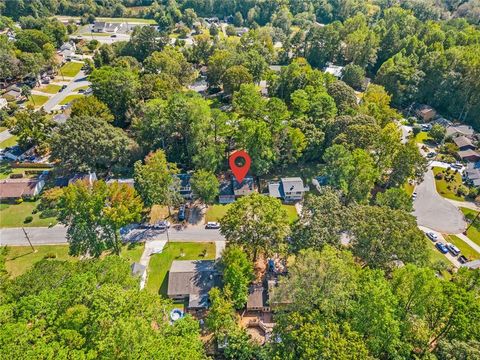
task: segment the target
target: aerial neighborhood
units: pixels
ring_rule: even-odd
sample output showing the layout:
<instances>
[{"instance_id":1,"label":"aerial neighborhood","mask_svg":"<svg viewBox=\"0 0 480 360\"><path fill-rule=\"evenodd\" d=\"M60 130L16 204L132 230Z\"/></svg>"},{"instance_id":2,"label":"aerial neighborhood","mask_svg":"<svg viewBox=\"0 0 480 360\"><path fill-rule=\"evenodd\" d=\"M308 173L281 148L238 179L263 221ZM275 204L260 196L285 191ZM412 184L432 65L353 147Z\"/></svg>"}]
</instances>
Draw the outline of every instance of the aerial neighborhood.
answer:
<instances>
[{"instance_id":1,"label":"aerial neighborhood","mask_svg":"<svg viewBox=\"0 0 480 360\"><path fill-rule=\"evenodd\" d=\"M200 359L467 360L480 358L480 4L475 0L454 3L410 0L389 2L366 0L337 1L125 0L95 1L52 0L47 1L8 0L0 4L0 359Z\"/></svg>"}]
</instances>

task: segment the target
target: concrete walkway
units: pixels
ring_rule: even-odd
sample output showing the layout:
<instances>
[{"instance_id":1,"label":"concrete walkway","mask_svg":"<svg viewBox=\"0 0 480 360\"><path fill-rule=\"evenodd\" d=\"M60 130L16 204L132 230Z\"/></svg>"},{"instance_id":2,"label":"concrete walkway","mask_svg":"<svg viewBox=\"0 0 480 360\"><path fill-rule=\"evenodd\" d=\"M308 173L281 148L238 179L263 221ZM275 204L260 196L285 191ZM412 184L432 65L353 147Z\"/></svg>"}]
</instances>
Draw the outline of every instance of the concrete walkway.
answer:
<instances>
[{"instance_id":1,"label":"concrete walkway","mask_svg":"<svg viewBox=\"0 0 480 360\"><path fill-rule=\"evenodd\" d=\"M216 251L215 259L217 259L221 258L222 253L226 246L226 242L224 241L215 241Z\"/></svg>"},{"instance_id":2,"label":"concrete walkway","mask_svg":"<svg viewBox=\"0 0 480 360\"><path fill-rule=\"evenodd\" d=\"M454 205L458 208L462 208L460 207L466 208L477 211L480 211L480 207L476 204L474 202L466 201L461 201L449 199L445 199L449 202Z\"/></svg>"},{"instance_id":3,"label":"concrete walkway","mask_svg":"<svg viewBox=\"0 0 480 360\"><path fill-rule=\"evenodd\" d=\"M454 235L458 237L466 243L472 248L480 254L480 246L475 243L462 233L459 233Z\"/></svg>"}]
</instances>

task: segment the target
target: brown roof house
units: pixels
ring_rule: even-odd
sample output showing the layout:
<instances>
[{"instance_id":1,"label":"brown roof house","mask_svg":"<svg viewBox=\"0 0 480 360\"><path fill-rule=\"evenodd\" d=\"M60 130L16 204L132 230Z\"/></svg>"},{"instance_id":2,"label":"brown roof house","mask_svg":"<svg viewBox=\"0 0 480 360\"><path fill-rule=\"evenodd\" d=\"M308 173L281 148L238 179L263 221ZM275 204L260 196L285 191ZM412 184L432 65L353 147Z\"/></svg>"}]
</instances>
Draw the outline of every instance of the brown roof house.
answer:
<instances>
[{"instance_id":1,"label":"brown roof house","mask_svg":"<svg viewBox=\"0 0 480 360\"><path fill-rule=\"evenodd\" d=\"M480 154L476 151L469 149L466 150L457 152L458 155L463 161L474 162L480 161Z\"/></svg>"},{"instance_id":2,"label":"brown roof house","mask_svg":"<svg viewBox=\"0 0 480 360\"><path fill-rule=\"evenodd\" d=\"M209 304L208 297L208 293L212 287L221 285L220 276L214 260L174 260L171 266L168 277L168 287L167 294L169 298L176 300L184 300L188 301L188 310L200 310L208 308Z\"/></svg>"},{"instance_id":3,"label":"brown roof house","mask_svg":"<svg viewBox=\"0 0 480 360\"><path fill-rule=\"evenodd\" d=\"M419 118L425 122L428 122L432 120L436 115L436 111L430 106L426 105L422 105L417 109L416 113Z\"/></svg>"},{"instance_id":4,"label":"brown roof house","mask_svg":"<svg viewBox=\"0 0 480 360\"><path fill-rule=\"evenodd\" d=\"M37 179L21 178L18 179L8 179L0 180L0 200L4 200L24 198L30 198L39 195L45 184L44 180Z\"/></svg>"},{"instance_id":5,"label":"brown roof house","mask_svg":"<svg viewBox=\"0 0 480 360\"><path fill-rule=\"evenodd\" d=\"M466 137L462 135L463 136L458 136L454 138L453 137L453 142L457 145L460 151L470 150L474 150L477 148L476 147L469 138Z\"/></svg>"}]
</instances>

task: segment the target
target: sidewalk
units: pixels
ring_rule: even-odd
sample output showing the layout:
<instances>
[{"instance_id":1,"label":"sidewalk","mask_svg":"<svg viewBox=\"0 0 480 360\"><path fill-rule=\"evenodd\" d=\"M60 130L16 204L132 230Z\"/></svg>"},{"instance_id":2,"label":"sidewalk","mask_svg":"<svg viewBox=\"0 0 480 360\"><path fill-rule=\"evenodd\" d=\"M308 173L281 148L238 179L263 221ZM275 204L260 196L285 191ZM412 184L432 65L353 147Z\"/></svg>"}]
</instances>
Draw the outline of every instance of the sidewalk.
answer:
<instances>
[{"instance_id":1,"label":"sidewalk","mask_svg":"<svg viewBox=\"0 0 480 360\"><path fill-rule=\"evenodd\" d=\"M462 233L458 233L460 234L456 234L454 235L458 237L466 243L472 248L480 254L480 246L475 243Z\"/></svg>"},{"instance_id":2,"label":"sidewalk","mask_svg":"<svg viewBox=\"0 0 480 360\"><path fill-rule=\"evenodd\" d=\"M473 202L467 201L459 201L445 198L448 201L459 208L461 207L466 208L477 211L480 211L480 207Z\"/></svg>"}]
</instances>

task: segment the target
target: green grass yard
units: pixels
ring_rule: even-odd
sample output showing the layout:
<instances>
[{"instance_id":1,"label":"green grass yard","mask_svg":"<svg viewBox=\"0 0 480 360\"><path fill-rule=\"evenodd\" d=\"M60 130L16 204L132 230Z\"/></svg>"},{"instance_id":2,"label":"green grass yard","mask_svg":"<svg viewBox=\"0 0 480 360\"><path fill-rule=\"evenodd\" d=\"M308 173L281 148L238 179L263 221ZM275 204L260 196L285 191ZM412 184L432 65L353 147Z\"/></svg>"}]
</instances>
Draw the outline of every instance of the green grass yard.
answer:
<instances>
[{"instance_id":1,"label":"green grass yard","mask_svg":"<svg viewBox=\"0 0 480 360\"><path fill-rule=\"evenodd\" d=\"M86 90L91 87L89 86L91 85L84 85L86 86L82 86L75 89L72 91L78 92L80 90Z\"/></svg>"},{"instance_id":2,"label":"green grass yard","mask_svg":"<svg viewBox=\"0 0 480 360\"><path fill-rule=\"evenodd\" d=\"M456 174L451 170L447 175L446 169L438 167L434 167L433 170L435 176L435 181L437 192L442 196L449 199L461 201L464 201L464 197L457 195L456 191L459 186L462 185L462 179L460 174L458 171ZM436 177L438 173L443 173L443 179L439 180ZM449 177L449 181L445 180Z\"/></svg>"},{"instance_id":3,"label":"green grass yard","mask_svg":"<svg viewBox=\"0 0 480 360\"><path fill-rule=\"evenodd\" d=\"M458 237L454 235L444 235L445 239L449 242L456 246L461 252L461 254L468 258L470 260L475 260L480 258L480 254L461 239Z\"/></svg>"},{"instance_id":4,"label":"green grass yard","mask_svg":"<svg viewBox=\"0 0 480 360\"><path fill-rule=\"evenodd\" d=\"M450 279L451 275L446 269L452 267L452 263L442 254L436 249L434 243L429 239L425 235L425 241L428 243L427 246L429 257L430 266L437 269L440 268L444 268L440 272L445 279Z\"/></svg>"},{"instance_id":5,"label":"green grass yard","mask_svg":"<svg viewBox=\"0 0 480 360\"><path fill-rule=\"evenodd\" d=\"M431 140L431 139L428 134L428 132L420 131L415 137L415 142L423 144L429 140Z\"/></svg>"},{"instance_id":6,"label":"green grass yard","mask_svg":"<svg viewBox=\"0 0 480 360\"><path fill-rule=\"evenodd\" d=\"M45 227L56 224L57 222L56 218L39 211L34 214L33 212L39 204L40 200L35 201L24 201L19 204L14 204L0 203L0 228L19 227ZM28 223L24 223L26 216L32 216L33 220Z\"/></svg>"},{"instance_id":7,"label":"green grass yard","mask_svg":"<svg viewBox=\"0 0 480 360\"><path fill-rule=\"evenodd\" d=\"M145 244L143 243L129 243L131 244L124 245L122 248L120 253L120 257L124 258L131 263L139 261L144 250Z\"/></svg>"},{"instance_id":8,"label":"green grass yard","mask_svg":"<svg viewBox=\"0 0 480 360\"><path fill-rule=\"evenodd\" d=\"M222 205L218 204L214 205L210 205L206 211L205 220L206 222L213 221L220 221L221 219L226 213L231 205L231 204ZM289 222L292 223L298 219L298 215L294 205L288 205L282 204L282 207L287 211Z\"/></svg>"},{"instance_id":9,"label":"green grass yard","mask_svg":"<svg viewBox=\"0 0 480 360\"><path fill-rule=\"evenodd\" d=\"M56 94L61 89L61 85L49 84L44 87L40 88L39 91L46 93L52 94Z\"/></svg>"},{"instance_id":10,"label":"green grass yard","mask_svg":"<svg viewBox=\"0 0 480 360\"><path fill-rule=\"evenodd\" d=\"M62 100L59 104L60 105L65 105L76 99L81 98L85 95L79 94L72 94L74 95L69 95Z\"/></svg>"},{"instance_id":11,"label":"green grass yard","mask_svg":"<svg viewBox=\"0 0 480 360\"><path fill-rule=\"evenodd\" d=\"M18 138L18 137L14 135L14 136L11 137L1 142L0 143L0 149L4 149L4 148L13 146L17 144Z\"/></svg>"},{"instance_id":12,"label":"green grass yard","mask_svg":"<svg viewBox=\"0 0 480 360\"><path fill-rule=\"evenodd\" d=\"M415 186L413 185L408 182L404 184L403 188L407 193L407 194L411 196L413 194Z\"/></svg>"},{"instance_id":13,"label":"green grass yard","mask_svg":"<svg viewBox=\"0 0 480 360\"><path fill-rule=\"evenodd\" d=\"M467 232L467 237L478 245L480 246L480 219L476 219L472 226L469 226ZM471 222L474 220L478 213L477 211L471 209L465 208L460 208L460 209L466 218Z\"/></svg>"},{"instance_id":14,"label":"green grass yard","mask_svg":"<svg viewBox=\"0 0 480 360\"><path fill-rule=\"evenodd\" d=\"M42 246L34 246L36 252L33 252L30 246L8 247L9 251L6 257L6 261L5 266L11 277L15 277L24 273L36 263L42 260L47 255L55 255L55 258L59 260L75 260L75 258L68 255L68 245L44 245Z\"/></svg>"},{"instance_id":15,"label":"green grass yard","mask_svg":"<svg viewBox=\"0 0 480 360\"><path fill-rule=\"evenodd\" d=\"M34 177L37 175L27 175L26 176L25 171L31 170L40 171L47 170L51 170L48 168L12 168L11 164L8 162L0 162L0 179L4 179L9 177L11 173L12 174L24 174L24 177Z\"/></svg>"},{"instance_id":16,"label":"green grass yard","mask_svg":"<svg viewBox=\"0 0 480 360\"><path fill-rule=\"evenodd\" d=\"M146 286L147 290L155 294L160 294L166 296L168 284L168 272L174 260L182 260L215 259L215 242L202 243L196 242L168 242L161 253L152 255L150 261L149 265L147 282ZM205 257L201 256L205 248L207 252ZM182 251L184 256L180 256Z\"/></svg>"},{"instance_id":17,"label":"green grass yard","mask_svg":"<svg viewBox=\"0 0 480 360\"><path fill-rule=\"evenodd\" d=\"M37 108L40 107L46 103L49 99L49 97L48 96L32 94L28 98L27 105L31 105L30 104Z\"/></svg>"},{"instance_id":18,"label":"green grass yard","mask_svg":"<svg viewBox=\"0 0 480 360\"><path fill-rule=\"evenodd\" d=\"M75 62L67 62L61 67L59 72L61 77L62 73L64 77L73 77L77 75L81 69L84 64L83 63Z\"/></svg>"}]
</instances>

